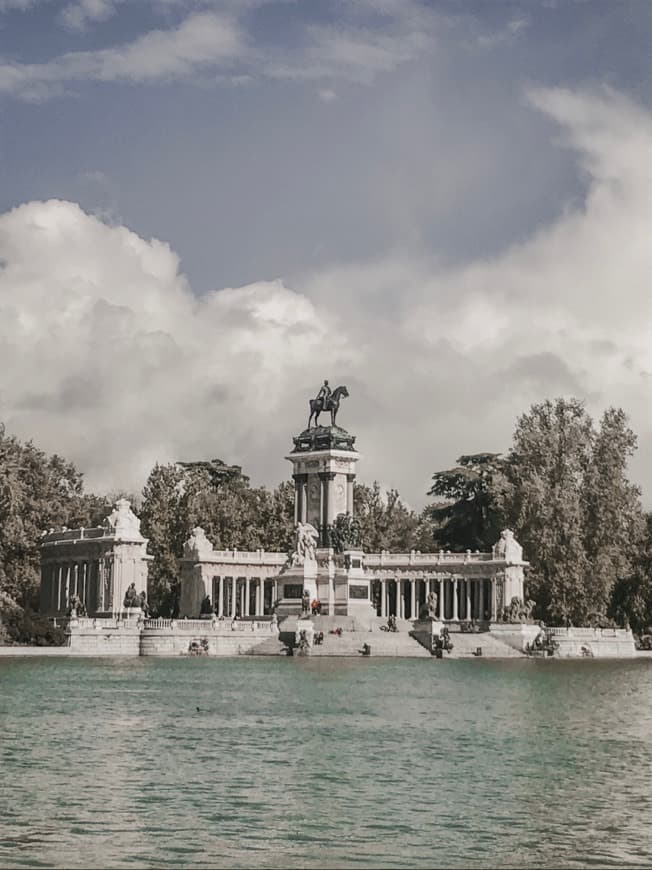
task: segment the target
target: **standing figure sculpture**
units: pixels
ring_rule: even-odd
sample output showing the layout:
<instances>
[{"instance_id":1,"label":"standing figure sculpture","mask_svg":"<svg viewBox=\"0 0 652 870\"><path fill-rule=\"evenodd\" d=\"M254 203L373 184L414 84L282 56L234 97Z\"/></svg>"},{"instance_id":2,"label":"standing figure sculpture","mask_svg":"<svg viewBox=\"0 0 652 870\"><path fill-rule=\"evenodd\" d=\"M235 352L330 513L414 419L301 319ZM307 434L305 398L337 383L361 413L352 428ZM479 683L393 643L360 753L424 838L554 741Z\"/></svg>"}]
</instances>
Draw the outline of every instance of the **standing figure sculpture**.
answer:
<instances>
[{"instance_id":1,"label":"standing figure sculpture","mask_svg":"<svg viewBox=\"0 0 652 870\"><path fill-rule=\"evenodd\" d=\"M308 425L309 430L313 417L315 421L315 426L318 426L318 419L320 414L325 411L329 411L331 415L331 426L335 426L341 398L345 398L349 396L348 388L344 385L336 387L332 392L326 380L320 389L316 398L310 400L309 404L310 408L310 413Z\"/></svg>"}]
</instances>

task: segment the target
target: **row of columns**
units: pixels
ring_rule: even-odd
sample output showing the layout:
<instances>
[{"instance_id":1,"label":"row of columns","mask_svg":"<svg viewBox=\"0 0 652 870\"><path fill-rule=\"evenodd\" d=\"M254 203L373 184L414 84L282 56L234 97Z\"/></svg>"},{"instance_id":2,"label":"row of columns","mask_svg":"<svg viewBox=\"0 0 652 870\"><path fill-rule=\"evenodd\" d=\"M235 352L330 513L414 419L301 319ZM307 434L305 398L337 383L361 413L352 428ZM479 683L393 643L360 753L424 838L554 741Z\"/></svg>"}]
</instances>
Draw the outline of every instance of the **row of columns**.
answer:
<instances>
[{"instance_id":1,"label":"row of columns","mask_svg":"<svg viewBox=\"0 0 652 870\"><path fill-rule=\"evenodd\" d=\"M410 618L414 619L418 617L420 607L424 604L428 594L434 592L437 596L437 616L443 620L454 621L475 619L480 620L490 619L495 622L497 614L496 590L494 580L486 578L476 579L458 577L433 579L408 579L396 578L379 580L380 586L380 617L386 617L393 614L398 618L406 618L408 599ZM423 583L425 588L418 591L418 583Z\"/></svg>"},{"instance_id":2,"label":"row of columns","mask_svg":"<svg viewBox=\"0 0 652 870\"><path fill-rule=\"evenodd\" d=\"M213 605L217 615L225 617L245 617L263 615L265 607L265 578L249 578L219 577L215 576L213 580ZM272 600L276 601L278 597L278 581L274 578L273 582ZM251 604L252 596L254 600L252 608Z\"/></svg>"},{"instance_id":3,"label":"row of columns","mask_svg":"<svg viewBox=\"0 0 652 870\"><path fill-rule=\"evenodd\" d=\"M112 597L111 561L101 558L92 560L70 560L47 563L42 570L41 593L41 612L65 612L73 595L77 595L89 610L100 611L111 609Z\"/></svg>"}]
</instances>

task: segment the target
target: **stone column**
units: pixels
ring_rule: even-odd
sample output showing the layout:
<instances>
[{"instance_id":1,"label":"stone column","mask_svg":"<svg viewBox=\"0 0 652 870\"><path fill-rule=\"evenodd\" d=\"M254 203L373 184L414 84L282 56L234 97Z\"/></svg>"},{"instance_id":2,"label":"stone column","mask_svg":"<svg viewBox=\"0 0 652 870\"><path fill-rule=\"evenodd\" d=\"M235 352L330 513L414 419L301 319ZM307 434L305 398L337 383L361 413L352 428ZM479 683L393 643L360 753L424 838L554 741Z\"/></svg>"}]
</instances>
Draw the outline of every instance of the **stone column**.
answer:
<instances>
[{"instance_id":1,"label":"stone column","mask_svg":"<svg viewBox=\"0 0 652 870\"><path fill-rule=\"evenodd\" d=\"M66 566L65 583L65 591L63 605L64 609L67 608L70 598L70 591L71 569L71 564L67 562Z\"/></svg>"},{"instance_id":2,"label":"stone column","mask_svg":"<svg viewBox=\"0 0 652 870\"><path fill-rule=\"evenodd\" d=\"M297 474L293 475L295 485L294 498L294 522L295 526L301 521L302 497L302 491L300 483L300 479L301 475Z\"/></svg>"},{"instance_id":3,"label":"stone column","mask_svg":"<svg viewBox=\"0 0 652 870\"><path fill-rule=\"evenodd\" d=\"M326 516L327 506L327 476L323 473L319 473L320 485L320 531L320 544L323 546L327 546Z\"/></svg>"},{"instance_id":4,"label":"stone column","mask_svg":"<svg viewBox=\"0 0 652 870\"><path fill-rule=\"evenodd\" d=\"M259 581L259 598L258 615L264 615L265 603L265 580L262 576Z\"/></svg>"},{"instance_id":5,"label":"stone column","mask_svg":"<svg viewBox=\"0 0 652 870\"><path fill-rule=\"evenodd\" d=\"M497 622L497 605L496 582L495 577L490 578L491 590L491 622Z\"/></svg>"},{"instance_id":6,"label":"stone column","mask_svg":"<svg viewBox=\"0 0 652 870\"><path fill-rule=\"evenodd\" d=\"M387 587L385 579L381 579L380 584L381 582L381 618L387 618Z\"/></svg>"},{"instance_id":7,"label":"stone column","mask_svg":"<svg viewBox=\"0 0 652 870\"><path fill-rule=\"evenodd\" d=\"M457 622L459 619L458 596L459 580L456 576L453 580L453 620Z\"/></svg>"},{"instance_id":8,"label":"stone column","mask_svg":"<svg viewBox=\"0 0 652 870\"><path fill-rule=\"evenodd\" d=\"M326 503L327 508L326 521L326 525L333 525L335 518L335 493L334 480L336 476L334 472L329 472L327 476L327 480L326 484L327 488Z\"/></svg>"},{"instance_id":9,"label":"stone column","mask_svg":"<svg viewBox=\"0 0 652 870\"><path fill-rule=\"evenodd\" d=\"M404 619L404 610L403 589L403 585L401 580L397 578L396 582L397 586L397 618Z\"/></svg>"},{"instance_id":10,"label":"stone column","mask_svg":"<svg viewBox=\"0 0 652 870\"><path fill-rule=\"evenodd\" d=\"M236 577L231 577L231 616L232 618L236 616L237 594L237 581Z\"/></svg>"},{"instance_id":11,"label":"stone column","mask_svg":"<svg viewBox=\"0 0 652 870\"><path fill-rule=\"evenodd\" d=\"M444 618L444 614L445 612L444 608L445 604L444 599L444 581L440 578L436 581L438 586L438 617L441 622Z\"/></svg>"},{"instance_id":12,"label":"stone column","mask_svg":"<svg viewBox=\"0 0 652 870\"><path fill-rule=\"evenodd\" d=\"M301 485L302 501L301 523L307 522L308 500L308 475L304 473L303 478Z\"/></svg>"},{"instance_id":13,"label":"stone column","mask_svg":"<svg viewBox=\"0 0 652 870\"><path fill-rule=\"evenodd\" d=\"M276 579L274 580L273 589L273 604L275 604L278 600L278 580Z\"/></svg>"},{"instance_id":14,"label":"stone column","mask_svg":"<svg viewBox=\"0 0 652 870\"><path fill-rule=\"evenodd\" d=\"M479 619L484 620L484 611L485 607L484 594L484 582L482 579L478 581L478 588L479 592L478 596L479 600Z\"/></svg>"},{"instance_id":15,"label":"stone column","mask_svg":"<svg viewBox=\"0 0 652 870\"><path fill-rule=\"evenodd\" d=\"M221 575L219 578L218 600L217 605L217 612L218 616L224 616L224 579Z\"/></svg>"},{"instance_id":16,"label":"stone column","mask_svg":"<svg viewBox=\"0 0 652 870\"><path fill-rule=\"evenodd\" d=\"M243 615L250 616L250 608L251 592L250 579L251 578L247 577L245 583L245 605Z\"/></svg>"},{"instance_id":17,"label":"stone column","mask_svg":"<svg viewBox=\"0 0 652 870\"><path fill-rule=\"evenodd\" d=\"M468 577L465 582L466 602L466 619L467 621L471 619L471 581Z\"/></svg>"},{"instance_id":18,"label":"stone column","mask_svg":"<svg viewBox=\"0 0 652 870\"><path fill-rule=\"evenodd\" d=\"M354 488L355 474L347 474L347 513L353 516L354 512Z\"/></svg>"},{"instance_id":19,"label":"stone column","mask_svg":"<svg viewBox=\"0 0 652 870\"><path fill-rule=\"evenodd\" d=\"M408 581L410 585L411 591L410 603L411 611L411 618L413 621L416 617L415 613L416 609L416 584L417 582L414 578Z\"/></svg>"}]
</instances>

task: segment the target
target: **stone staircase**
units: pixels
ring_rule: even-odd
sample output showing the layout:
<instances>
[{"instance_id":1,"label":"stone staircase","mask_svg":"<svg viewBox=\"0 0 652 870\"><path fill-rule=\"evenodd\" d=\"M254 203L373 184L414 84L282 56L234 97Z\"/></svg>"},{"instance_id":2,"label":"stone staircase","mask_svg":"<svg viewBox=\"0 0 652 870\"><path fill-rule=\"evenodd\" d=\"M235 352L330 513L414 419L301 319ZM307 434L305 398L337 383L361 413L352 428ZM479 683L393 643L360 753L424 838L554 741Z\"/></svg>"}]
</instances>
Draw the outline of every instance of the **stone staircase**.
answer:
<instances>
[{"instance_id":1,"label":"stone staircase","mask_svg":"<svg viewBox=\"0 0 652 870\"><path fill-rule=\"evenodd\" d=\"M387 624L385 619L371 620L366 630L358 630L354 617L329 617L314 617L315 632L324 631L323 643L314 645L311 652L311 656L344 656L361 657L361 651L364 643L370 644L372 657L420 657L431 658L430 652L420 645L408 632L413 628L408 620L400 620L397 624L398 632L382 632L379 626ZM340 635L330 634L331 630L340 626L344 632Z\"/></svg>"},{"instance_id":2,"label":"stone staircase","mask_svg":"<svg viewBox=\"0 0 652 870\"><path fill-rule=\"evenodd\" d=\"M280 639L279 635L274 635L255 645L244 654L249 655L258 655L277 656L286 654L286 644Z\"/></svg>"},{"instance_id":3,"label":"stone staircase","mask_svg":"<svg viewBox=\"0 0 652 870\"><path fill-rule=\"evenodd\" d=\"M493 636L488 632L473 633L451 632L450 637L453 644L453 649L451 653L444 653L444 658L468 658L475 657L476 650L480 647L482 651L482 658L523 658L524 654L513 647Z\"/></svg>"}]
</instances>

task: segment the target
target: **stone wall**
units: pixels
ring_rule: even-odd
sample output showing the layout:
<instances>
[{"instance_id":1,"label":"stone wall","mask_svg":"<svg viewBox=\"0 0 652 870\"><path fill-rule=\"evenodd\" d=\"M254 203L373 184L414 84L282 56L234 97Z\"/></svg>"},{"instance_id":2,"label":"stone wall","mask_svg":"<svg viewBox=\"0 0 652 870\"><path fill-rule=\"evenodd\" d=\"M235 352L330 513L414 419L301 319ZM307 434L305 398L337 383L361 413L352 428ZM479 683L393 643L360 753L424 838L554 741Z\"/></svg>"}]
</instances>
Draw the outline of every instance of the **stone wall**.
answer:
<instances>
[{"instance_id":1,"label":"stone wall","mask_svg":"<svg viewBox=\"0 0 652 870\"><path fill-rule=\"evenodd\" d=\"M278 637L278 628L275 622L268 621L194 620L180 620L104 619L72 619L68 627L68 649L71 654L94 656L167 656L190 655L194 649L197 654L213 656L231 656L245 654L271 637Z\"/></svg>"},{"instance_id":2,"label":"stone wall","mask_svg":"<svg viewBox=\"0 0 652 870\"><path fill-rule=\"evenodd\" d=\"M548 630L558 645L558 649L554 653L555 657L569 658L573 657L616 658L632 658L636 656L636 650L632 632L628 629L598 629L574 627L568 628L553 628Z\"/></svg>"}]
</instances>

